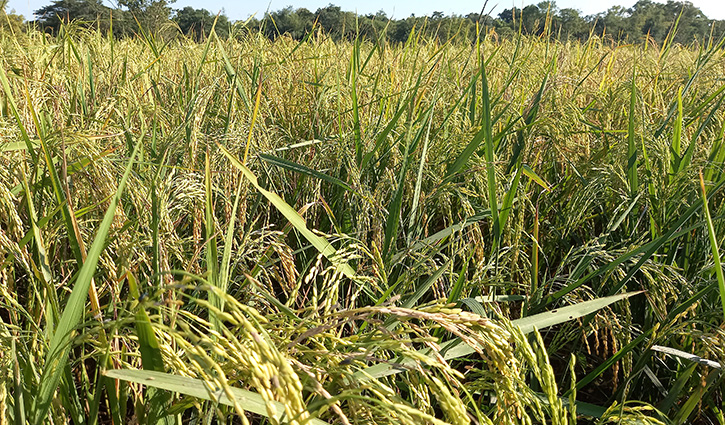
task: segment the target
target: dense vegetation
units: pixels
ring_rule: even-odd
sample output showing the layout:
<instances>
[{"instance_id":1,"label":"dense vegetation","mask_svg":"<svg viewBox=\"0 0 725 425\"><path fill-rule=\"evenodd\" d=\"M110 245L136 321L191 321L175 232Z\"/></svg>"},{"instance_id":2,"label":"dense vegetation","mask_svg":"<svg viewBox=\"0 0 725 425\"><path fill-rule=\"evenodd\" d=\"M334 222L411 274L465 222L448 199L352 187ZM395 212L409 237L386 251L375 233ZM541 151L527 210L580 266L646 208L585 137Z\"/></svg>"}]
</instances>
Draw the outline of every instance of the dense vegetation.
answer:
<instances>
[{"instance_id":1,"label":"dense vegetation","mask_svg":"<svg viewBox=\"0 0 725 425\"><path fill-rule=\"evenodd\" d=\"M31 31L0 36L0 423L56 423L528 424L532 423L723 424L725 279L720 260L725 210L725 60L722 40L704 38L690 48L674 43L622 44L594 36L584 42L523 35L500 39L487 27L473 43L457 40L445 43L412 30L404 43L339 40L319 31L302 41L247 31L226 39L211 36L202 44L184 37L165 39L151 30L117 40L104 31L60 22L55 35Z\"/></svg>"},{"instance_id":2,"label":"dense vegetation","mask_svg":"<svg viewBox=\"0 0 725 425\"><path fill-rule=\"evenodd\" d=\"M350 40L363 38L374 43L382 37L389 42L405 43L412 32L444 42L450 39L463 39L474 42L478 36L477 26L483 25L495 30L497 36L510 38L519 33L557 38L562 41L573 40L585 41L592 35L616 41L642 42L649 39L661 44L671 32L675 42L688 45L695 40L717 39L725 33L725 21L711 20L691 3L669 0L665 4L647 0L640 0L630 8L614 6L604 12L586 16L576 9L557 7L555 2L541 2L535 5L492 12L485 9L462 15L445 16L442 12L435 12L430 16L388 17L382 10L374 14L358 15L331 4L313 12L304 8L286 8L250 18L244 22L238 22L236 26L260 31L271 39L284 35L300 41L317 30L322 30L337 40L344 38ZM138 33L139 25L148 31L168 36L175 31L167 26L169 22L175 23L175 30L200 41L209 35L216 16L205 9L196 9L188 6L180 9L171 8L172 0L122 0L118 2L119 8L113 9L103 4L101 0L54 0L34 13L37 18L32 24L45 31L57 34L62 23L76 20L82 25L113 32L116 37L132 36ZM233 30L233 25L224 14L220 12L216 26L216 34L225 39ZM9 14L14 20L23 19L17 15ZM0 1L0 10L5 8Z\"/></svg>"},{"instance_id":3,"label":"dense vegetation","mask_svg":"<svg viewBox=\"0 0 725 425\"><path fill-rule=\"evenodd\" d=\"M679 43L688 44L695 40L703 40L725 34L725 21L714 21L707 18L702 11L690 3L668 0L665 4L646 0L640 0L630 8L614 6L602 13L586 16L576 9L569 8L559 9L554 2L544 2L520 8L505 9L493 17L484 10L463 15L446 16L438 11L429 16L389 19L383 12L359 16L354 13L342 11L340 7L330 5L313 13L304 8L294 9L290 7L267 14L259 23L253 20L249 24L259 24L269 38L285 34L300 40L315 27L321 27L337 38L355 39L361 36L373 41L384 35L389 42L406 42L413 28L427 37L446 41L452 38L462 38L472 42L477 38L477 24L493 28L499 37L511 38L519 33L556 38L562 41L573 40L585 41L592 35L618 41L640 42L649 39L662 43L677 22L678 30L674 33L674 40Z\"/></svg>"}]
</instances>

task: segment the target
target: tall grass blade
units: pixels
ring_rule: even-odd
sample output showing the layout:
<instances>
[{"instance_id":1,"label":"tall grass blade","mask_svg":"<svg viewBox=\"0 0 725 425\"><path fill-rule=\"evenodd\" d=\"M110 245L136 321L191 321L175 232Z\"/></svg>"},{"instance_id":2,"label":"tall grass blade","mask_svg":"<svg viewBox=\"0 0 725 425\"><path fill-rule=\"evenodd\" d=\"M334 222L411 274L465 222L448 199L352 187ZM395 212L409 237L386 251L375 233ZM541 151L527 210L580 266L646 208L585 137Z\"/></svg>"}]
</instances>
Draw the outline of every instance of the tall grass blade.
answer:
<instances>
[{"instance_id":1,"label":"tall grass blade","mask_svg":"<svg viewBox=\"0 0 725 425\"><path fill-rule=\"evenodd\" d=\"M717 381L722 379L722 375L719 369L714 369L702 381L701 385L698 385L688 399L674 417L672 421L673 425L681 425L687 422L695 408L701 403L704 396L717 386L712 385Z\"/></svg>"},{"instance_id":2,"label":"tall grass blade","mask_svg":"<svg viewBox=\"0 0 725 425\"><path fill-rule=\"evenodd\" d=\"M351 85L350 89L352 106L353 120L353 129L356 162L359 166L362 162L364 148L362 143L360 123L358 97L358 85L357 80L359 69L360 39L358 38L353 43L353 52L350 63L350 73Z\"/></svg>"},{"instance_id":3,"label":"tall grass blade","mask_svg":"<svg viewBox=\"0 0 725 425\"><path fill-rule=\"evenodd\" d=\"M4 67L0 67L0 83L2 83L6 98L17 124L23 141L31 157L33 163L38 163L38 159L34 147L34 143L30 138L19 114L16 103L5 72Z\"/></svg>"},{"instance_id":4,"label":"tall grass blade","mask_svg":"<svg viewBox=\"0 0 725 425\"><path fill-rule=\"evenodd\" d=\"M576 304L547 312L534 315L515 320L510 323L520 327L523 334L528 334L537 329L542 329L589 315L613 303L641 293L641 291L600 298ZM459 337L441 344L441 351L446 360L456 359L474 353L475 349L462 342ZM385 363L369 367L354 374L353 377L358 380L363 380L369 377L379 378L402 372L404 368ZM410 365L416 362L412 359L403 359L399 363L403 365ZM422 353L429 353L431 350L425 349Z\"/></svg>"},{"instance_id":5,"label":"tall grass blade","mask_svg":"<svg viewBox=\"0 0 725 425\"><path fill-rule=\"evenodd\" d=\"M116 208L119 202L135 162L135 158L142 144L140 139L136 144L114 196L98 229L97 234L79 273L72 291L56 329L51 340L39 386L33 405L33 421L34 425L40 425L46 421L53 397L69 357L71 340L74 329L79 323L85 307L85 300L100 256L104 248L106 239L115 215Z\"/></svg>"},{"instance_id":6,"label":"tall grass blade","mask_svg":"<svg viewBox=\"0 0 725 425\"><path fill-rule=\"evenodd\" d=\"M410 244L413 239L413 232L416 221L416 217L421 191L424 167L427 159L429 144L429 139L432 122L432 112L435 107L435 103L434 101L431 110L431 114L429 114L428 124L422 149L420 162L416 179L408 227L408 244Z\"/></svg>"},{"instance_id":7,"label":"tall grass blade","mask_svg":"<svg viewBox=\"0 0 725 425\"><path fill-rule=\"evenodd\" d=\"M26 424L25 386L23 380L16 342L17 337L13 336L11 339L11 352L13 367L13 383L14 389L13 412L16 425L17 424Z\"/></svg>"},{"instance_id":8,"label":"tall grass blade","mask_svg":"<svg viewBox=\"0 0 725 425\"><path fill-rule=\"evenodd\" d=\"M638 163L637 154L636 131L635 127L636 123L635 115L637 98L636 75L636 67L632 73L632 77L630 98L628 122L628 133L627 140L628 144L627 163L627 174L630 194L631 198L636 197L638 190L638 175L637 171Z\"/></svg>"},{"instance_id":9,"label":"tall grass blade","mask_svg":"<svg viewBox=\"0 0 725 425\"><path fill-rule=\"evenodd\" d=\"M205 227L206 231L205 236L206 241L205 245L207 274L206 279L213 286L218 286L219 275L219 262L217 244L217 234L215 226L215 221L210 160L210 155L207 149L205 160ZM221 309L222 300L213 291L209 293L211 304L218 309ZM220 324L214 313L210 309L209 314L216 331L218 331Z\"/></svg>"},{"instance_id":10,"label":"tall grass blade","mask_svg":"<svg viewBox=\"0 0 725 425\"><path fill-rule=\"evenodd\" d=\"M672 141L670 151L671 155L670 168L670 182L671 184L675 176L680 170L680 163L682 159L681 152L681 146L682 130L683 118L682 95L682 88L678 89L677 102L677 116L674 123Z\"/></svg>"},{"instance_id":11,"label":"tall grass blade","mask_svg":"<svg viewBox=\"0 0 725 425\"><path fill-rule=\"evenodd\" d=\"M259 184L256 176L232 154L222 146L219 146L224 155L228 158L232 165L241 171L245 178L267 199L274 205L277 209L303 237L309 241L314 247L334 264L339 268L346 277L351 278L355 277L355 271L346 263L339 260L336 256L336 251L332 245L325 239L315 234L307 228L304 220L295 209L288 204L278 195L263 188Z\"/></svg>"},{"instance_id":12,"label":"tall grass blade","mask_svg":"<svg viewBox=\"0 0 725 425\"><path fill-rule=\"evenodd\" d=\"M236 195L230 216L224 241L224 248L218 275L218 286L223 294L227 294L228 286L231 276L232 267L231 264L232 254L234 242L236 218L240 200L242 196L242 191L246 188L246 184L240 183ZM219 308L223 311L225 302L225 298L219 297Z\"/></svg>"},{"instance_id":13,"label":"tall grass blade","mask_svg":"<svg viewBox=\"0 0 725 425\"><path fill-rule=\"evenodd\" d=\"M444 241L456 232L460 231L484 219L492 217L491 216L490 210L484 210L474 216L468 218L459 223L447 227L426 238L425 238L414 243L405 250L402 250L393 256L393 262L396 262L406 255L420 250L429 249L442 241Z\"/></svg>"},{"instance_id":14,"label":"tall grass blade","mask_svg":"<svg viewBox=\"0 0 725 425\"><path fill-rule=\"evenodd\" d=\"M304 165L287 160L282 158L267 154L260 153L258 157L266 162L288 170L314 177L335 185L349 192L356 193L350 185L343 181L324 173L318 171Z\"/></svg>"},{"instance_id":15,"label":"tall grass blade","mask_svg":"<svg viewBox=\"0 0 725 425\"><path fill-rule=\"evenodd\" d=\"M105 375L112 378L123 380L170 391L229 406L240 405L245 410L265 417L269 417L265 401L259 394L238 388L229 388L234 400L230 399L224 391L210 390L211 384L201 380L159 372L123 369L106 370ZM326 422L313 418L307 422L311 425L328 425ZM285 410L284 405L275 401L270 401L275 405L276 411L281 412ZM282 418L282 423L290 420Z\"/></svg>"},{"instance_id":16,"label":"tall grass blade","mask_svg":"<svg viewBox=\"0 0 725 425\"><path fill-rule=\"evenodd\" d=\"M523 169L523 167L519 167L514 175L513 180L511 181L509 189L504 196L501 207L499 217L499 225L502 229L505 225L508 217L512 209L516 195L518 190L520 179Z\"/></svg>"},{"instance_id":17,"label":"tall grass blade","mask_svg":"<svg viewBox=\"0 0 725 425\"><path fill-rule=\"evenodd\" d=\"M154 331L151 321L141 301L142 297L135 278L132 273L127 273L126 276L129 287L129 292L138 301L136 314L134 323L140 351L143 369L151 371L164 372L165 368L159 342ZM170 394L156 390L152 388L147 391L145 402L148 412L148 423L165 424L163 425L175 423L172 417L165 413L170 406L171 398Z\"/></svg>"},{"instance_id":18,"label":"tall grass blade","mask_svg":"<svg viewBox=\"0 0 725 425\"><path fill-rule=\"evenodd\" d=\"M708 200L705 184L702 173L699 174L702 197L703 210L707 224L709 238L714 264L715 272L717 279L723 312L725 318L725 274L723 273L717 237L711 216L709 211Z\"/></svg>"},{"instance_id":19,"label":"tall grass blade","mask_svg":"<svg viewBox=\"0 0 725 425\"><path fill-rule=\"evenodd\" d=\"M400 217L403 201L403 195L405 190L406 176L414 155L415 149L425 130L425 126L421 126L414 136L412 133L412 121L409 126L407 140L403 156L403 163L398 174L394 193L388 205L388 217L386 221L384 238L382 250L383 259L387 265L392 257L399 234ZM428 121L433 110L433 106L430 106L422 122Z\"/></svg>"}]
</instances>

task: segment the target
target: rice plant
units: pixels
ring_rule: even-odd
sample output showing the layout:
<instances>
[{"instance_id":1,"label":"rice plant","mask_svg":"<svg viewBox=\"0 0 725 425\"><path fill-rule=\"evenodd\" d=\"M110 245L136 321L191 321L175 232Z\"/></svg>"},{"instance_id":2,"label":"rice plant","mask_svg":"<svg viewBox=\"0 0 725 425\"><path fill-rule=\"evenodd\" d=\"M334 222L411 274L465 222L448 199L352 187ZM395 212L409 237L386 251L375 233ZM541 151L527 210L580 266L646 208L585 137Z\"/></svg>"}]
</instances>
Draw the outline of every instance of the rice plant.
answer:
<instances>
[{"instance_id":1,"label":"rice plant","mask_svg":"<svg viewBox=\"0 0 725 425\"><path fill-rule=\"evenodd\" d=\"M299 42L241 30L225 41L212 35L203 43L148 33L121 40L68 23L53 38L36 31L3 38L0 47L0 293L0 423L501 424L648 423L652 424L723 423L723 276L719 254L722 246L725 72L722 39L701 46L612 44L594 36L584 44L525 37L500 39L484 29L475 44L453 39L444 44L412 33L407 42L334 41L320 31Z\"/></svg>"}]
</instances>

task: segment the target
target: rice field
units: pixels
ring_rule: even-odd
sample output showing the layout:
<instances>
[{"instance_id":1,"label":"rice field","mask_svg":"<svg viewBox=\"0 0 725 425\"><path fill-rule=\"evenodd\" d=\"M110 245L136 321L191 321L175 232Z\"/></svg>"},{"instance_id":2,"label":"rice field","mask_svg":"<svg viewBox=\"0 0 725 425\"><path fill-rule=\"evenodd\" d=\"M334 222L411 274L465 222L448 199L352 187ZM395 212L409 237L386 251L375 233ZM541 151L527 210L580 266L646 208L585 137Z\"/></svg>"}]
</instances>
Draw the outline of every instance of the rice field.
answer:
<instances>
[{"instance_id":1,"label":"rice field","mask_svg":"<svg viewBox=\"0 0 725 425\"><path fill-rule=\"evenodd\" d=\"M725 209L725 59L722 39L699 45L614 43L594 37L583 44L522 36L505 40L484 29L475 44L453 40L444 44L412 34L405 44L337 41L317 32L300 42L282 36L271 42L255 31L233 33L228 41L212 37L201 43L143 33L121 41L71 23L54 37L35 32L0 37L0 424L557 424L725 424L722 365L725 361L725 280L721 264Z\"/></svg>"}]
</instances>

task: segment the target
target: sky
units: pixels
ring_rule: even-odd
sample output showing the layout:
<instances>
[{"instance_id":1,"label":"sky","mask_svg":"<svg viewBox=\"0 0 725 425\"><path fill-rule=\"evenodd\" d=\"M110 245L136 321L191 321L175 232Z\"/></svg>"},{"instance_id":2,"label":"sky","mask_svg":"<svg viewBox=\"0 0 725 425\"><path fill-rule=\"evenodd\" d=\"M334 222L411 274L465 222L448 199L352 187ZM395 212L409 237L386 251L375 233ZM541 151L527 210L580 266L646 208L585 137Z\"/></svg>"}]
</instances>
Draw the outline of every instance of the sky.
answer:
<instances>
[{"instance_id":1,"label":"sky","mask_svg":"<svg viewBox=\"0 0 725 425\"><path fill-rule=\"evenodd\" d=\"M252 1L246 0L229 2L222 0L177 0L170 5L174 8L180 9L186 6L206 9L214 13L224 10L224 14L232 20L242 20L254 14L260 18L267 10L274 11L289 6L296 8L304 7L313 12L318 9L332 3L347 11L355 11L360 14L368 14L382 10L390 17L398 19L407 17L413 14L417 16L429 15L436 11L440 11L447 15L455 13L462 15L480 11L484 1L466 0L448 0L444 2L413 0L368 0L363 2L350 0L274 0ZM560 8L576 8L586 15L602 12L615 5L631 7L637 0L606 0L592 1L570 0L557 0L556 5ZM9 0L7 10L13 9L27 19L32 19L32 12L50 3L53 0ZM725 20L725 0L690 0L694 5L698 7L711 19ZM542 0L488 0L487 13L495 16L505 9L514 7L524 7L530 4L535 4ZM108 5L112 5L109 0L104 0Z\"/></svg>"}]
</instances>

